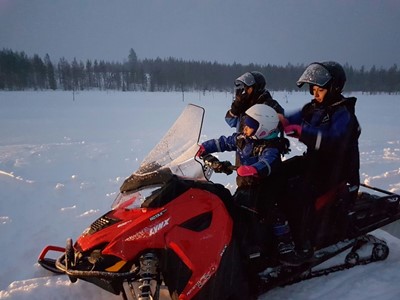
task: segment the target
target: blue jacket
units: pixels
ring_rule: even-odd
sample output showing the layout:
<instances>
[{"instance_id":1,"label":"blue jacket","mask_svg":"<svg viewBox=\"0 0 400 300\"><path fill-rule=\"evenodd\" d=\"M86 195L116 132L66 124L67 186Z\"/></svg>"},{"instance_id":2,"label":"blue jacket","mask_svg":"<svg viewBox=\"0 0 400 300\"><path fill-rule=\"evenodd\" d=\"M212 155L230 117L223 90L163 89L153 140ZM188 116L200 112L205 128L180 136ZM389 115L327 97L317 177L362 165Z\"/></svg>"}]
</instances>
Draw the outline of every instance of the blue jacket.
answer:
<instances>
[{"instance_id":1,"label":"blue jacket","mask_svg":"<svg viewBox=\"0 0 400 300\"><path fill-rule=\"evenodd\" d=\"M265 147L257 148L260 144L260 140L245 137L241 134L235 133L229 137L223 136L217 139L212 139L202 143L207 153L223 152L228 151L236 151L239 157L241 165L253 166L257 171L259 176L269 176L274 171L275 167L281 163L281 154L278 148L274 147ZM260 148L260 152L256 150Z\"/></svg>"},{"instance_id":2,"label":"blue jacket","mask_svg":"<svg viewBox=\"0 0 400 300\"><path fill-rule=\"evenodd\" d=\"M355 115L355 104L357 99L353 97L349 98L342 97L338 100L329 105L316 103L314 100L304 106L302 110L286 116L290 124L297 124L303 126L299 140L307 146L306 156L308 156L313 163L314 171L321 173L316 175L329 176L333 174L338 177L335 181L344 179L358 186L359 182L359 158L358 139L362 130Z\"/></svg>"}]
</instances>

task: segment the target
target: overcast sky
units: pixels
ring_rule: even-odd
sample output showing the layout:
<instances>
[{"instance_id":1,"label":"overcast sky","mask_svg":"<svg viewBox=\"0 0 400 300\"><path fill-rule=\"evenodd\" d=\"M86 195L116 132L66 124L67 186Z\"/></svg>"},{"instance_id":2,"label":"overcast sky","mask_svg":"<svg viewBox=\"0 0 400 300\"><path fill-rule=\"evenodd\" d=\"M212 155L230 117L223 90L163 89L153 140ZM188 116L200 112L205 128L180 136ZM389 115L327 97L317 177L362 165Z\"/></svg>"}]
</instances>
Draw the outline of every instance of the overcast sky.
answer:
<instances>
[{"instance_id":1,"label":"overcast sky","mask_svg":"<svg viewBox=\"0 0 400 300\"><path fill-rule=\"evenodd\" d=\"M400 0L0 0L0 49L6 48L15 51L23 51L29 56L36 54L43 58L47 52L55 63L61 57L85 61L91 59L122 62L126 60L130 49L134 49L139 59L172 57L187 60L200 60L230 64L234 62L245 64L249 63L282 65L291 64L307 64L314 61L333 60L359 68L364 65L367 69L373 65L386 68L400 63Z\"/></svg>"}]
</instances>

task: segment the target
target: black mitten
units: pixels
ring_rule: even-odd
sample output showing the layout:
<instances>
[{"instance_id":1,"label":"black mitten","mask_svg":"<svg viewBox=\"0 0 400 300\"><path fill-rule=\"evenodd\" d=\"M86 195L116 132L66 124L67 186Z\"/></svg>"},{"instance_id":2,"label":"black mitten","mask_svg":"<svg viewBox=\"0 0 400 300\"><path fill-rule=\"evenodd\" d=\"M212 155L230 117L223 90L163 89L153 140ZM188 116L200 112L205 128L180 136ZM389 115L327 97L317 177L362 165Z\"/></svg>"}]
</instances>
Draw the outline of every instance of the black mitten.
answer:
<instances>
[{"instance_id":1,"label":"black mitten","mask_svg":"<svg viewBox=\"0 0 400 300\"><path fill-rule=\"evenodd\" d=\"M220 162L219 171L228 175L232 174L233 172L232 168L232 164L228 161L222 161L224 162Z\"/></svg>"},{"instance_id":2,"label":"black mitten","mask_svg":"<svg viewBox=\"0 0 400 300\"><path fill-rule=\"evenodd\" d=\"M241 95L236 95L235 99L232 104L231 107L231 113L235 115L236 116L238 116L242 114L246 111L248 104L247 102L248 98L246 94L239 94Z\"/></svg>"}]
</instances>

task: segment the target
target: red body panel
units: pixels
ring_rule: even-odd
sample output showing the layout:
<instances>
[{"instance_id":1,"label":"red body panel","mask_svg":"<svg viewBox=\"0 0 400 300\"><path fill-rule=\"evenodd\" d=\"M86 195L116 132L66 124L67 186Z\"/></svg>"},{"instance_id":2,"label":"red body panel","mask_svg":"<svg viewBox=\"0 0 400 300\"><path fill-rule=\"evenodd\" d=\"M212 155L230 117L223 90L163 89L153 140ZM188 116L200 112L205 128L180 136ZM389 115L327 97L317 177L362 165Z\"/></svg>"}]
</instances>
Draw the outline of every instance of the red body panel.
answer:
<instances>
[{"instance_id":1,"label":"red body panel","mask_svg":"<svg viewBox=\"0 0 400 300\"><path fill-rule=\"evenodd\" d=\"M78 239L77 244L81 250L94 249L94 245L109 243L102 252L103 255L114 255L125 261L133 260L143 251L149 249L172 249L188 267L192 271L192 275L179 298L182 299L191 299L217 270L223 253L231 239L232 229L232 220L223 203L216 195L207 191L194 188L191 188L163 207L159 208L141 208L133 210L120 209L110 212L107 216L117 218L122 221L90 235L84 234ZM199 232L187 229L179 225L195 217L208 212L212 212L212 219L209 227Z\"/></svg>"}]
</instances>

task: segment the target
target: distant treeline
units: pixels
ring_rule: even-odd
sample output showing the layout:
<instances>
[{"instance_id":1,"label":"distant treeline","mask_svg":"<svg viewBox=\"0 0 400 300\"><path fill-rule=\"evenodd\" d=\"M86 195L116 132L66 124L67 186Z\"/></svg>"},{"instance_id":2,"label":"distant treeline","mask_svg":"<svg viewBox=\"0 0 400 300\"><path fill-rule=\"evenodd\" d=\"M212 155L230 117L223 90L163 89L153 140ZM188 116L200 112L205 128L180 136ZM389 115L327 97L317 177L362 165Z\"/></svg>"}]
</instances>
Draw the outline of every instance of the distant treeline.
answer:
<instances>
[{"instance_id":1,"label":"distant treeline","mask_svg":"<svg viewBox=\"0 0 400 300\"><path fill-rule=\"evenodd\" d=\"M230 65L203 61L187 61L175 58L161 59L160 58L139 60L134 50L130 49L127 60L123 62L107 62L103 60L88 60L84 62L74 59L71 63L62 57L55 66L48 54L43 59L36 54L30 57L23 52L17 52L4 48L0 53L0 90L91 90L154 91L231 91L234 79L247 71L257 70L263 73L267 80L267 89L274 91L290 91L297 90L296 81L307 66L289 64L285 66L248 64L244 65L235 63ZM400 71L395 63L390 69L377 68L373 66L369 71L364 68L356 69L346 63L344 67L347 75L346 91L361 91L371 93L400 93Z\"/></svg>"}]
</instances>

